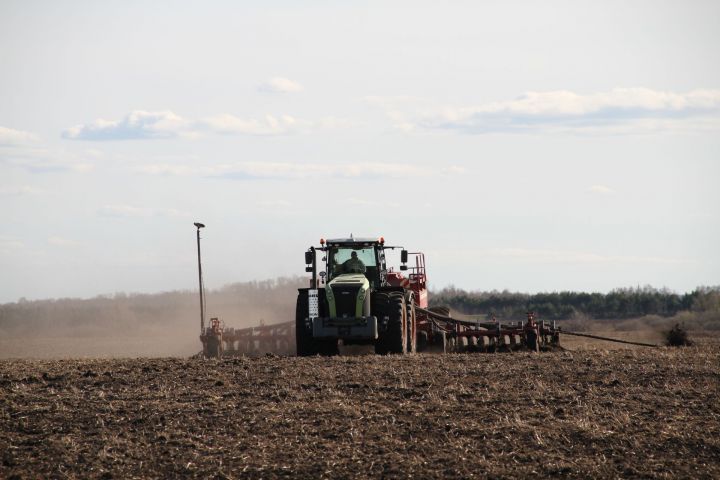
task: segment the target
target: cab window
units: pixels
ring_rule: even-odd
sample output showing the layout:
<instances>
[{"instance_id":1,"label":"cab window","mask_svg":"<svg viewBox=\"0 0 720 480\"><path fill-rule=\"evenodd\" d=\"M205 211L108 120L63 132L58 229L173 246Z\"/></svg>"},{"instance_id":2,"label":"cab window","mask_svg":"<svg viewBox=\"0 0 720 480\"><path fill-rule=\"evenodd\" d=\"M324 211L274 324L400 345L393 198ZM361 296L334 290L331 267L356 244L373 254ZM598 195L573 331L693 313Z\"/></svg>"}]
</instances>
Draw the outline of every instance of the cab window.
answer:
<instances>
[{"instance_id":1,"label":"cab window","mask_svg":"<svg viewBox=\"0 0 720 480\"><path fill-rule=\"evenodd\" d=\"M343 263L350 259L352 252L357 252L357 258L367 267L372 268L376 266L375 251L373 247L362 248L344 247L331 247L329 254L329 261L328 265L330 278L332 278L343 273Z\"/></svg>"}]
</instances>

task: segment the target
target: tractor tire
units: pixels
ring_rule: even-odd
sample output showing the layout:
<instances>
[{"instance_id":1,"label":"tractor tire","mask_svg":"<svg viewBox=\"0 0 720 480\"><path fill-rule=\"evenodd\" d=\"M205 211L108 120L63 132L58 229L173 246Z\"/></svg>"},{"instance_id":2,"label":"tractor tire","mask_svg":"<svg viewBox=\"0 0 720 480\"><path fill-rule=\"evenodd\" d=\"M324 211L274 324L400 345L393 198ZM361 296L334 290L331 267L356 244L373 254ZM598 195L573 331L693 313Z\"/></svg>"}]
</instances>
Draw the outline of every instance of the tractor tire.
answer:
<instances>
[{"instance_id":1,"label":"tractor tire","mask_svg":"<svg viewBox=\"0 0 720 480\"><path fill-rule=\"evenodd\" d=\"M387 307L387 316L389 317L387 330L380 335L375 346L375 350L377 354L405 354L407 350L406 308L404 298L401 294L389 296Z\"/></svg>"},{"instance_id":2,"label":"tractor tire","mask_svg":"<svg viewBox=\"0 0 720 480\"><path fill-rule=\"evenodd\" d=\"M382 340L385 334L385 329L384 325L385 319L388 315L388 307L389 297L387 293L374 291L371 294L371 309L370 314L376 317L378 328L378 338L375 339L375 353L377 354L384 355L388 353L385 344Z\"/></svg>"},{"instance_id":3,"label":"tractor tire","mask_svg":"<svg viewBox=\"0 0 720 480\"><path fill-rule=\"evenodd\" d=\"M296 327L295 331L296 337L296 356L312 356L319 353L317 349L311 332L308 331L305 324L305 319L309 316L308 297L302 293L298 295L296 307Z\"/></svg>"},{"instance_id":4,"label":"tractor tire","mask_svg":"<svg viewBox=\"0 0 720 480\"><path fill-rule=\"evenodd\" d=\"M388 297L387 293L374 291L371 293L370 304L370 315L377 317L378 327L380 327L384 320L384 318L387 314L387 310L389 297Z\"/></svg>"}]
</instances>

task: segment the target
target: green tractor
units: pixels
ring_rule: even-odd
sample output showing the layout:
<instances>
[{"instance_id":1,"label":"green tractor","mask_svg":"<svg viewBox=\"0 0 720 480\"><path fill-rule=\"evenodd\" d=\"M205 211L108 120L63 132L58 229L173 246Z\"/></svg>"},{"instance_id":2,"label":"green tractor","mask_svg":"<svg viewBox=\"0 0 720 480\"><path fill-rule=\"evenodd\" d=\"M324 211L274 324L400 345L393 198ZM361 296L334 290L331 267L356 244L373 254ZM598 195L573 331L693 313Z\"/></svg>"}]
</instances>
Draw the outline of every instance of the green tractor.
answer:
<instances>
[{"instance_id":1,"label":"green tractor","mask_svg":"<svg viewBox=\"0 0 720 480\"><path fill-rule=\"evenodd\" d=\"M340 342L344 345L373 345L377 354L402 354L415 351L417 332L415 306L417 293L402 274L387 266L385 251L391 249L401 249L401 270L407 270L408 252L400 247L385 246L384 238L351 238L320 240L320 247L311 247L305 254L306 271L312 273L311 287L299 289L296 313L296 338L297 356L337 355ZM318 255L323 266L318 273Z\"/></svg>"}]
</instances>

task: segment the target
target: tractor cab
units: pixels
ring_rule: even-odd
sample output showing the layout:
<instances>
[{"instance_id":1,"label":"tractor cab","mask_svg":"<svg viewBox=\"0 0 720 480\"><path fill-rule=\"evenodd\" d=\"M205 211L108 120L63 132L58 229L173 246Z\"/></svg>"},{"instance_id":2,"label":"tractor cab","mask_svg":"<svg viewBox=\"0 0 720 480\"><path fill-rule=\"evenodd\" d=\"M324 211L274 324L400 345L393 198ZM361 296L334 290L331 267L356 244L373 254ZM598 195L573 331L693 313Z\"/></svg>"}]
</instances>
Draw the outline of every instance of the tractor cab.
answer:
<instances>
[{"instance_id":1,"label":"tractor cab","mask_svg":"<svg viewBox=\"0 0 720 480\"><path fill-rule=\"evenodd\" d=\"M348 238L350 239L335 239L327 240L325 250L327 282L330 282L343 275L363 274L373 288L377 288L385 284L386 262L382 239Z\"/></svg>"}]
</instances>

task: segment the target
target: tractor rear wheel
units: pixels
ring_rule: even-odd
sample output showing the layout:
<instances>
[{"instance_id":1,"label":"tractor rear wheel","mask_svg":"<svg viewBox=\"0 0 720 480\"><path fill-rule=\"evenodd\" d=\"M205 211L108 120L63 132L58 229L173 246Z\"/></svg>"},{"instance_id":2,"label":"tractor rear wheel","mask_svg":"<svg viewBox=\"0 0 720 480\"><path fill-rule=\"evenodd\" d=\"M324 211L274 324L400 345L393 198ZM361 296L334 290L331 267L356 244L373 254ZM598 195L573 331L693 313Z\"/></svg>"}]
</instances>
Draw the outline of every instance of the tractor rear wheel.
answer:
<instances>
[{"instance_id":1,"label":"tractor rear wheel","mask_svg":"<svg viewBox=\"0 0 720 480\"><path fill-rule=\"evenodd\" d=\"M406 302L407 336L407 353L417 353L417 342L416 319L415 307L412 294L410 295Z\"/></svg>"}]
</instances>

